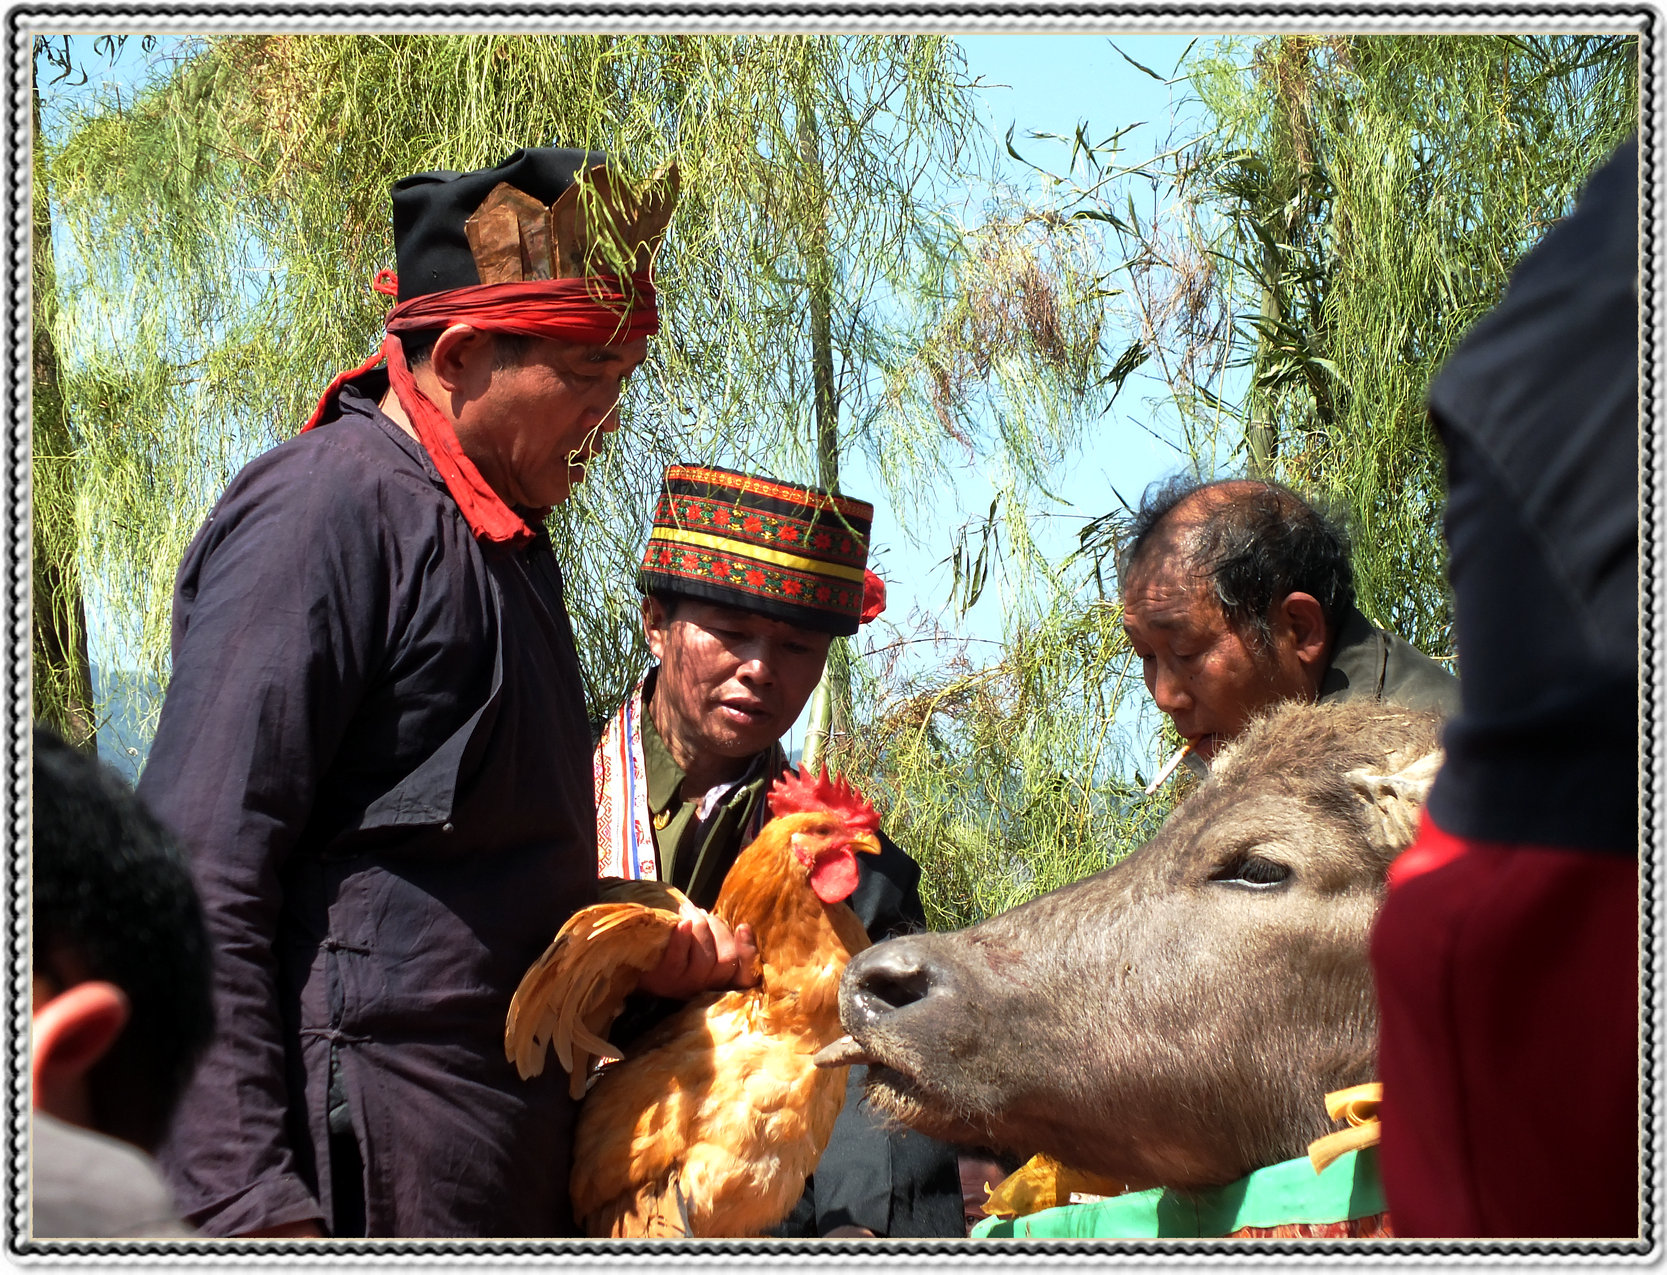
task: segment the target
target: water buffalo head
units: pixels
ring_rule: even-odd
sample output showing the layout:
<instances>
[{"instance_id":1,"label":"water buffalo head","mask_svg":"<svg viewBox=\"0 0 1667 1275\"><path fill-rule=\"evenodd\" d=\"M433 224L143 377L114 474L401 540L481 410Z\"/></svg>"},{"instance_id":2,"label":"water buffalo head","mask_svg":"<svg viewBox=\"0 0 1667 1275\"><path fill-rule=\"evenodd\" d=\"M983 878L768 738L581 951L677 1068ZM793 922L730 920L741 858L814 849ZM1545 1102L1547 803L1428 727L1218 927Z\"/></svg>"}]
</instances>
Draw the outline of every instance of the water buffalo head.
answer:
<instances>
[{"instance_id":1,"label":"water buffalo head","mask_svg":"<svg viewBox=\"0 0 1667 1275\"><path fill-rule=\"evenodd\" d=\"M1437 717L1356 701L1339 705L1288 705L1257 722L1217 758L1211 778L1176 810L1155 838L1112 867L957 933L912 935L877 945L851 963L841 988L842 1020L853 1040L833 1053L869 1064L868 1099L893 1118L937 1136L1030 1154L1041 1150L1072 1166L1144 1186L1199 1187L1229 1182L1259 1167L1302 1154L1309 1140L1329 1130L1322 1095L1373 1078L1377 1019L1368 963L1368 936L1390 862L1412 840L1419 808L1439 760Z\"/></svg>"}]
</instances>

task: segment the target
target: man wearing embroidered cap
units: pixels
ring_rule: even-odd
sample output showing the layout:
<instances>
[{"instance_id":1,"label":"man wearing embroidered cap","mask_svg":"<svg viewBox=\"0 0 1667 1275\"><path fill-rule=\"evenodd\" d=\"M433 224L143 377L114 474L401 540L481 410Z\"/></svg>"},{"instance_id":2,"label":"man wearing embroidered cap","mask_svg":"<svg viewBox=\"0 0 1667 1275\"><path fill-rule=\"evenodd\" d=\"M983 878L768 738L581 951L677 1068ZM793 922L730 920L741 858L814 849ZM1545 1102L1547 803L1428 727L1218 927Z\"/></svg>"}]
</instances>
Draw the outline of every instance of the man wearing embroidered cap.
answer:
<instances>
[{"instance_id":1,"label":"man wearing embroidered cap","mask_svg":"<svg viewBox=\"0 0 1667 1275\"><path fill-rule=\"evenodd\" d=\"M392 188L398 297L377 355L332 384L300 435L251 462L232 482L187 551L176 582L172 680L140 790L189 850L215 948L217 1035L160 1156L188 1216L208 1235L512 1236L569 1234L568 1159L573 1109L562 1082L524 1084L502 1054L503 1010L519 978L569 912L596 898L592 795L583 762L589 737L577 659L544 515L568 495L613 424L620 392L657 328L649 264L676 197L675 173L633 196L597 153L522 149L491 170L417 174Z\"/></svg>"},{"instance_id":2,"label":"man wearing embroidered cap","mask_svg":"<svg viewBox=\"0 0 1667 1275\"><path fill-rule=\"evenodd\" d=\"M788 763L779 742L804 708L822 673L832 637L852 635L884 607L884 587L865 565L873 510L869 503L793 484L710 467L675 465L667 470L639 575L645 633L656 664L608 723L594 755L599 869L603 878L656 878L679 887L700 908L711 909L728 870L768 817L762 794ZM862 1068L853 1068L847 1102L807 1193L778 1233L790 1235L958 1236L964 1234L957 1162L952 1148L914 1132L882 1130L860 1100ZM924 926L916 862L882 834L880 855L862 857L860 885L849 901L875 940ZM659 1004L641 1004L615 1030L620 1044L665 1012ZM744 926L735 938L740 949L751 943Z\"/></svg>"}]
</instances>

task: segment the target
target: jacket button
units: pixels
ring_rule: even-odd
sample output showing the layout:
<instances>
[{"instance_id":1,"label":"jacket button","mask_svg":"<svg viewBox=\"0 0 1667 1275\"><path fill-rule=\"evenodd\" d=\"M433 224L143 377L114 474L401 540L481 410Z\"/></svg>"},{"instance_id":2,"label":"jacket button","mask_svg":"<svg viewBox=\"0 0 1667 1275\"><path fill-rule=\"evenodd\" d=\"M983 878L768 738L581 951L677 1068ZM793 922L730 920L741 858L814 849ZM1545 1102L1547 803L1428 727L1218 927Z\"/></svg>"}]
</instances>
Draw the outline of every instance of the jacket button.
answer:
<instances>
[{"instance_id":1,"label":"jacket button","mask_svg":"<svg viewBox=\"0 0 1667 1275\"><path fill-rule=\"evenodd\" d=\"M454 831L454 827L452 823L448 821L442 825L442 832L448 834L452 833Z\"/></svg>"}]
</instances>

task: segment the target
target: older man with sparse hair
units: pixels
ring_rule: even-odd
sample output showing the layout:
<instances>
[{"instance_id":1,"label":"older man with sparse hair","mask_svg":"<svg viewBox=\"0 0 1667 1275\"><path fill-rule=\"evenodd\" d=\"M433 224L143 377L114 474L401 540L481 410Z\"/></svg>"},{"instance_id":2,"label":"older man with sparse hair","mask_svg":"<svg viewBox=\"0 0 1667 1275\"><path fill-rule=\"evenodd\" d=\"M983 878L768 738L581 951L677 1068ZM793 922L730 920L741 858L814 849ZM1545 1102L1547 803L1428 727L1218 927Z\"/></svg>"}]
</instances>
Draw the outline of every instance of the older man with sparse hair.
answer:
<instances>
[{"instance_id":1,"label":"older man with sparse hair","mask_svg":"<svg viewBox=\"0 0 1667 1275\"><path fill-rule=\"evenodd\" d=\"M1206 763L1256 715L1282 700L1340 700L1365 695L1407 708L1451 712L1458 708L1458 680L1403 639L1370 624L1357 608L1347 539L1342 530L1287 487L1271 481L1241 479L1204 482L1182 475L1147 491L1119 559L1125 629L1156 705L1169 716L1193 755Z\"/></svg>"}]
</instances>

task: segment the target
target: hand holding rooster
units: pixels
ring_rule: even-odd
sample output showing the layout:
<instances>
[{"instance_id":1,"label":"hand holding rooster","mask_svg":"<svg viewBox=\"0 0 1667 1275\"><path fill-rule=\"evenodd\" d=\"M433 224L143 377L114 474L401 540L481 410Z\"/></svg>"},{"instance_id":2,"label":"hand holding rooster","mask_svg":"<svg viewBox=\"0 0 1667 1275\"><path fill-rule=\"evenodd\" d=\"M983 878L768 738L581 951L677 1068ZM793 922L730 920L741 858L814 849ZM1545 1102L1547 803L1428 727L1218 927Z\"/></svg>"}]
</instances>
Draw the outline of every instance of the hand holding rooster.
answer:
<instances>
[{"instance_id":1,"label":"hand holding rooster","mask_svg":"<svg viewBox=\"0 0 1667 1275\"><path fill-rule=\"evenodd\" d=\"M706 991L754 986L758 978L757 962L758 950L750 924L742 923L733 930L721 919L681 897L678 925L672 930L658 966L642 974L635 990L668 999L687 1000ZM602 884L603 902L623 901L624 887L643 884L610 879ZM634 901L663 908L668 900L656 881L647 883L661 892L661 899L639 898Z\"/></svg>"},{"instance_id":2,"label":"hand holding rooster","mask_svg":"<svg viewBox=\"0 0 1667 1275\"><path fill-rule=\"evenodd\" d=\"M631 1058L604 1069L589 1088L577 1125L572 1191L575 1213L588 1234L615 1237L657 1235L745 1236L761 1234L787 1214L824 1149L845 1094L844 1068L817 1069L812 1057L841 1034L837 1004L838 982L850 957L868 945L868 937L845 901L858 882L855 854L878 852L878 815L845 781L802 772L779 779L768 797L773 818L739 856L723 884L712 916L731 929L744 953L744 932L755 935L754 975L742 989L702 995L637 1041ZM621 1057L603 1037L627 996L649 972L664 973L667 952L691 905L676 889L641 881L632 885L641 902L601 902L575 914L521 982L506 1023L506 1052L525 1078L542 1072L547 1043L571 1074L574 1096L584 1093L592 1059Z\"/></svg>"}]
</instances>

